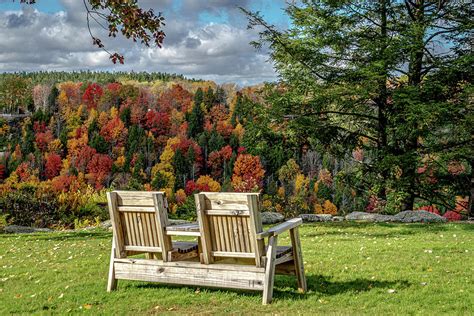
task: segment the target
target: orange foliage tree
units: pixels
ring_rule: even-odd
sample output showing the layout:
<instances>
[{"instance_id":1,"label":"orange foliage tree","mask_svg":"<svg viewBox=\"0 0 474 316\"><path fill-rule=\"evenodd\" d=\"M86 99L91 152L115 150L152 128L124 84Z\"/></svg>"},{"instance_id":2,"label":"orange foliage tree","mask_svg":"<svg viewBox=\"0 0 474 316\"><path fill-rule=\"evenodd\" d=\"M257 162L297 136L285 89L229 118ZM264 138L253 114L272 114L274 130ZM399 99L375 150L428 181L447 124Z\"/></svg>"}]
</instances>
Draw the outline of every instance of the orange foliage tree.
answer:
<instances>
[{"instance_id":1,"label":"orange foliage tree","mask_svg":"<svg viewBox=\"0 0 474 316\"><path fill-rule=\"evenodd\" d=\"M259 191L262 189L263 181L264 174L265 172L258 156L254 156L249 154L240 154L235 162L234 167L232 179L232 186L235 191L240 192L255 191Z\"/></svg>"}]
</instances>

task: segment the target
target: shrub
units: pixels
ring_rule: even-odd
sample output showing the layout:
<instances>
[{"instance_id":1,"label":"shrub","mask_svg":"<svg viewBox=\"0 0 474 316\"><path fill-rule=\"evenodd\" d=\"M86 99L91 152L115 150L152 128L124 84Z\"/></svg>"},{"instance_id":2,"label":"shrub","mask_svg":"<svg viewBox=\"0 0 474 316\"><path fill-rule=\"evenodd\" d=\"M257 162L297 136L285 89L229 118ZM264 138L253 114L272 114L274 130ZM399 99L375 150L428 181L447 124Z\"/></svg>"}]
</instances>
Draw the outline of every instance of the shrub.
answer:
<instances>
[{"instance_id":1,"label":"shrub","mask_svg":"<svg viewBox=\"0 0 474 316\"><path fill-rule=\"evenodd\" d=\"M188 196L183 204L177 206L176 212L175 215L179 218L195 221L197 217L196 213L195 202L194 196L190 195L192 196Z\"/></svg>"},{"instance_id":2,"label":"shrub","mask_svg":"<svg viewBox=\"0 0 474 316\"><path fill-rule=\"evenodd\" d=\"M462 219L462 215L460 213L453 211L448 211L442 216L444 217L449 221L458 221Z\"/></svg>"},{"instance_id":3,"label":"shrub","mask_svg":"<svg viewBox=\"0 0 474 316\"><path fill-rule=\"evenodd\" d=\"M17 225L26 226L47 227L57 222L61 219L60 208L58 202L53 194L45 192L34 186L28 185L23 185L16 189L5 193L0 198L0 208L5 216L6 214L6 222Z\"/></svg>"}]
</instances>

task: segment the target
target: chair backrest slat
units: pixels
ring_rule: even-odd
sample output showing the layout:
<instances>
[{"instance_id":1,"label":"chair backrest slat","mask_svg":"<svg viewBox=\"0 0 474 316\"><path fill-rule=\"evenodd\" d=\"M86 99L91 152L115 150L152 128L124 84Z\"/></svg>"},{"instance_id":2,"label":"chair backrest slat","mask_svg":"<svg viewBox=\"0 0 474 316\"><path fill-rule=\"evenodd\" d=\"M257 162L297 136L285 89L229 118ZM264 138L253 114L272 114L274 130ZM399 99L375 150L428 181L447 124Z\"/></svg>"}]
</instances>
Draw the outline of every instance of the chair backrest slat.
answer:
<instances>
[{"instance_id":1,"label":"chair backrest slat","mask_svg":"<svg viewBox=\"0 0 474 316\"><path fill-rule=\"evenodd\" d=\"M166 254L172 245L169 236L165 236L165 227L167 224L167 206L166 199L163 192L112 191L107 194L110 214L113 228L116 247L116 254L118 258L123 258L127 256L127 251L156 253L157 252Z\"/></svg>"},{"instance_id":2,"label":"chair backrest slat","mask_svg":"<svg viewBox=\"0 0 474 316\"><path fill-rule=\"evenodd\" d=\"M259 194L255 193L213 193L203 192L195 195L196 203L198 210L198 219L200 224L203 249L203 256L206 263L214 262L217 257L246 258L253 258L257 266L261 266L264 252L264 245L262 240L257 240L256 235L262 231L262 226L259 213Z\"/></svg>"}]
</instances>

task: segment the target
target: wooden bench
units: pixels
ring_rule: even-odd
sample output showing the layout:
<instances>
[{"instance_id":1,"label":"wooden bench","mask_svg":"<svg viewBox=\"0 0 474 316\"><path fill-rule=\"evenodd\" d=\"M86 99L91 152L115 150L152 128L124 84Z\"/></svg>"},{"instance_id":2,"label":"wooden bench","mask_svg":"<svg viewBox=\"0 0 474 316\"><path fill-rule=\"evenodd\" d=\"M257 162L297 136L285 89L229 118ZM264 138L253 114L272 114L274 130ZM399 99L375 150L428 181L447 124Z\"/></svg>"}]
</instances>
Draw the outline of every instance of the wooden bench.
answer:
<instances>
[{"instance_id":1,"label":"wooden bench","mask_svg":"<svg viewBox=\"0 0 474 316\"><path fill-rule=\"evenodd\" d=\"M301 219L293 219L264 231L261 223L259 194L247 193L201 193L195 195L196 205L199 225L186 224L179 227L169 226L167 222L167 205L163 192L134 192L116 191L108 194L109 208L113 225L114 235L109 274L108 291L114 290L118 279L149 281L163 283L263 291L263 305L271 302L275 274L297 275L298 289L304 293L307 289L298 230L298 226L302 223ZM200 237L200 263L196 252L197 244L171 243L171 236L191 236ZM277 246L278 236L288 230L292 246ZM138 252L150 254L145 259L129 257L129 251L132 255Z\"/></svg>"}]
</instances>

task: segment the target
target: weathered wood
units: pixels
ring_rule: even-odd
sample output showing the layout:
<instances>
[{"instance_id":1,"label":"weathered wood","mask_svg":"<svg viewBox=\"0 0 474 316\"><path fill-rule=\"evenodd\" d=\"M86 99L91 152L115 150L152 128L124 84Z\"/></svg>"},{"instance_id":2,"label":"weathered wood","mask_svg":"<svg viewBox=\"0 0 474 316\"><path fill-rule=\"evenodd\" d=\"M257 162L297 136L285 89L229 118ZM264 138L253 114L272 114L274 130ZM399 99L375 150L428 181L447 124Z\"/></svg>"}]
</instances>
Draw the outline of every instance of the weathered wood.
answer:
<instances>
[{"instance_id":1,"label":"weathered wood","mask_svg":"<svg viewBox=\"0 0 474 316\"><path fill-rule=\"evenodd\" d=\"M156 282L163 283L213 287L242 289L263 291L264 274L263 271L259 272L240 270L231 271L228 267L217 269L215 264L209 265L203 265L198 263L193 266L174 266L166 265L167 262L159 265L160 261L154 261L158 264L143 264L139 260L133 263L116 261L114 264L116 278L121 279Z\"/></svg>"},{"instance_id":2,"label":"weathered wood","mask_svg":"<svg viewBox=\"0 0 474 316\"><path fill-rule=\"evenodd\" d=\"M168 231L167 229L166 234L166 235L173 236L191 236L200 237L201 235L201 233L200 232L186 231Z\"/></svg>"},{"instance_id":3,"label":"weathered wood","mask_svg":"<svg viewBox=\"0 0 474 316\"><path fill-rule=\"evenodd\" d=\"M288 220L276 226L272 227L266 231L258 234L257 237L259 239L263 239L270 236L277 235L301 225L302 223L302 219L300 218L294 218L289 220Z\"/></svg>"},{"instance_id":4,"label":"weathered wood","mask_svg":"<svg viewBox=\"0 0 474 316\"><path fill-rule=\"evenodd\" d=\"M260 217L258 195L248 195L247 198L248 205L250 212L250 216L249 218L250 222L249 226L250 236L250 240L252 244L254 253L255 252L256 256L255 257L257 266L263 266L262 257L264 253L264 244L263 240L258 240L257 235L263 231L262 221Z\"/></svg>"},{"instance_id":5,"label":"weathered wood","mask_svg":"<svg viewBox=\"0 0 474 316\"><path fill-rule=\"evenodd\" d=\"M125 241L122 224L120 216L117 211L117 194L114 192L108 192L107 195L108 205L113 231L114 232L113 237L115 245L116 253L116 257L119 258L126 256L124 247L125 245Z\"/></svg>"},{"instance_id":6,"label":"weathered wood","mask_svg":"<svg viewBox=\"0 0 474 316\"><path fill-rule=\"evenodd\" d=\"M153 213L155 212L155 208L152 206L118 206L117 208L119 212L130 212L149 213Z\"/></svg>"},{"instance_id":7,"label":"weathered wood","mask_svg":"<svg viewBox=\"0 0 474 316\"><path fill-rule=\"evenodd\" d=\"M149 265L157 267L172 267L195 268L199 268L217 270L236 271L259 272L263 273L265 270L264 268L251 265L234 264L230 264L224 263L225 264L218 263L214 263L211 265L202 265L201 263L185 261L167 262L137 258L123 258L121 259L115 259L114 263L124 263L133 264L138 263L141 265Z\"/></svg>"},{"instance_id":8,"label":"weathered wood","mask_svg":"<svg viewBox=\"0 0 474 316\"><path fill-rule=\"evenodd\" d=\"M275 265L277 245L278 236L276 235L270 237L266 255L267 260L265 270L265 274L263 294L262 304L266 305L272 301L275 270Z\"/></svg>"},{"instance_id":9,"label":"weathered wood","mask_svg":"<svg viewBox=\"0 0 474 316\"><path fill-rule=\"evenodd\" d=\"M168 226L167 209L166 207L167 203L164 193L156 193L152 194L152 198L155 209L156 214L155 219L157 227L157 232L159 243L162 249L162 260L167 261L169 257L168 252L172 250L172 245L171 238L166 235L166 227Z\"/></svg>"},{"instance_id":10,"label":"weathered wood","mask_svg":"<svg viewBox=\"0 0 474 316\"><path fill-rule=\"evenodd\" d=\"M108 280L107 287L107 291L110 292L116 289L117 285L117 279L115 278L114 261L116 257L115 243L114 239L112 239L111 250L111 254L109 266Z\"/></svg>"},{"instance_id":11,"label":"weathered wood","mask_svg":"<svg viewBox=\"0 0 474 316\"><path fill-rule=\"evenodd\" d=\"M227 257L246 258L255 258L255 253L249 252L235 252L231 251L227 252L223 251L213 251L212 250L211 255L221 257Z\"/></svg>"},{"instance_id":12,"label":"weathered wood","mask_svg":"<svg viewBox=\"0 0 474 316\"><path fill-rule=\"evenodd\" d=\"M219 210L209 209L211 210L206 210L204 211L206 215L212 215L231 216L249 216L249 214L250 214L248 210L244 211L245 210L232 210L234 209L228 210Z\"/></svg>"},{"instance_id":13,"label":"weathered wood","mask_svg":"<svg viewBox=\"0 0 474 316\"><path fill-rule=\"evenodd\" d=\"M201 233L202 251L202 255L204 263L207 264L214 262L211 256L211 251L212 247L211 240L209 225L209 221L208 217L204 214L205 206L205 197L200 194L195 194L195 201L197 213L198 220Z\"/></svg>"},{"instance_id":14,"label":"weathered wood","mask_svg":"<svg viewBox=\"0 0 474 316\"><path fill-rule=\"evenodd\" d=\"M162 248L160 247L139 246L131 245L126 245L125 248L125 250L129 251L142 252L162 252Z\"/></svg>"},{"instance_id":15,"label":"weathered wood","mask_svg":"<svg viewBox=\"0 0 474 316\"><path fill-rule=\"evenodd\" d=\"M290 232L290 237L293 249L293 254L295 267L299 290L303 292L303 293L307 291L307 284L304 270L304 266L299 235L298 227L294 227Z\"/></svg>"},{"instance_id":16,"label":"weathered wood","mask_svg":"<svg viewBox=\"0 0 474 316\"><path fill-rule=\"evenodd\" d=\"M118 196L117 202L119 206L145 206L152 207L154 206L153 195L157 194L161 195L164 192L154 191L114 191Z\"/></svg>"},{"instance_id":17,"label":"weathered wood","mask_svg":"<svg viewBox=\"0 0 474 316\"><path fill-rule=\"evenodd\" d=\"M197 223L185 223L187 224L171 225L167 226L166 229L168 231L184 231L199 232L199 224Z\"/></svg>"}]
</instances>

